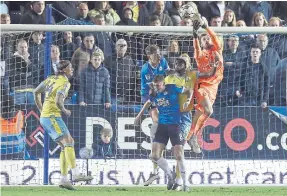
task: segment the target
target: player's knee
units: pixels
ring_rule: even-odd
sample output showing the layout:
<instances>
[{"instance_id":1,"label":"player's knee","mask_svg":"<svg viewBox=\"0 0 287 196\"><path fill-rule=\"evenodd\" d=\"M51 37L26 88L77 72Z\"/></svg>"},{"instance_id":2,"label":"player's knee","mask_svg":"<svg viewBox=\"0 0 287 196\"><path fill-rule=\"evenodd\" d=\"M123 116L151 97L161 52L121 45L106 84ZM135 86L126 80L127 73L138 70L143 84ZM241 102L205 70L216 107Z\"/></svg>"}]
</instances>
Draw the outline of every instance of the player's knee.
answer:
<instances>
[{"instance_id":1,"label":"player's knee","mask_svg":"<svg viewBox=\"0 0 287 196\"><path fill-rule=\"evenodd\" d=\"M210 117L213 113L213 108L211 107L206 107L204 111L204 113L205 115Z\"/></svg>"},{"instance_id":2,"label":"player's knee","mask_svg":"<svg viewBox=\"0 0 287 196\"><path fill-rule=\"evenodd\" d=\"M152 152L151 157L152 160L156 162L157 161L161 158L161 155L157 152Z\"/></svg>"}]
</instances>

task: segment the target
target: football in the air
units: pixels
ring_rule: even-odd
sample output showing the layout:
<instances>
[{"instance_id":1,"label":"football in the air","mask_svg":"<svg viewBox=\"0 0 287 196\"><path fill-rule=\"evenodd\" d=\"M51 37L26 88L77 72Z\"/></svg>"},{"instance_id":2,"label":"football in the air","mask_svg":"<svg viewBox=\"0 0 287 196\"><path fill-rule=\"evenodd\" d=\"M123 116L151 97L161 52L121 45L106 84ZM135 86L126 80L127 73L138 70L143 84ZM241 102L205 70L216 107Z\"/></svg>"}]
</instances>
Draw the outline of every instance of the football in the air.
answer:
<instances>
[{"instance_id":1,"label":"football in the air","mask_svg":"<svg viewBox=\"0 0 287 196\"><path fill-rule=\"evenodd\" d=\"M179 13L182 19L185 18L193 18L193 15L198 13L198 10L196 4L192 2L187 2L189 3L185 4L180 8Z\"/></svg>"}]
</instances>

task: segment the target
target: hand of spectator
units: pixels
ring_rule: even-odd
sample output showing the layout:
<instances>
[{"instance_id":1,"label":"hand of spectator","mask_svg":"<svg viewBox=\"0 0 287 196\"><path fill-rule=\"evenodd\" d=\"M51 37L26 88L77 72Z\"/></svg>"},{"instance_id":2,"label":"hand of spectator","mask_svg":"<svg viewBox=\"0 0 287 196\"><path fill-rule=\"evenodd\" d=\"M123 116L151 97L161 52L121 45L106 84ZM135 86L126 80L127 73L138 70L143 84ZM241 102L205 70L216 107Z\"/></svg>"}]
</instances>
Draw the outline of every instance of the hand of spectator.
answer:
<instances>
[{"instance_id":1,"label":"hand of spectator","mask_svg":"<svg viewBox=\"0 0 287 196\"><path fill-rule=\"evenodd\" d=\"M242 97L242 95L239 91L238 89L236 92L236 96L238 97Z\"/></svg>"},{"instance_id":2,"label":"hand of spectator","mask_svg":"<svg viewBox=\"0 0 287 196\"><path fill-rule=\"evenodd\" d=\"M233 64L233 62L225 62L225 65L230 66L234 65Z\"/></svg>"},{"instance_id":3,"label":"hand of spectator","mask_svg":"<svg viewBox=\"0 0 287 196\"><path fill-rule=\"evenodd\" d=\"M264 109L267 107L267 103L266 102L262 102L261 104L261 108Z\"/></svg>"},{"instance_id":4,"label":"hand of spectator","mask_svg":"<svg viewBox=\"0 0 287 196\"><path fill-rule=\"evenodd\" d=\"M86 106L88 105L84 102L80 102L79 105L82 106Z\"/></svg>"},{"instance_id":5,"label":"hand of spectator","mask_svg":"<svg viewBox=\"0 0 287 196\"><path fill-rule=\"evenodd\" d=\"M137 115L134 121L134 125L139 125L140 121L140 117L142 116Z\"/></svg>"},{"instance_id":6,"label":"hand of spectator","mask_svg":"<svg viewBox=\"0 0 287 196\"><path fill-rule=\"evenodd\" d=\"M63 111L64 114L69 117L71 115L71 111L66 109Z\"/></svg>"},{"instance_id":7,"label":"hand of spectator","mask_svg":"<svg viewBox=\"0 0 287 196\"><path fill-rule=\"evenodd\" d=\"M111 107L111 103L105 103L104 106L105 104L105 108L110 108Z\"/></svg>"}]
</instances>

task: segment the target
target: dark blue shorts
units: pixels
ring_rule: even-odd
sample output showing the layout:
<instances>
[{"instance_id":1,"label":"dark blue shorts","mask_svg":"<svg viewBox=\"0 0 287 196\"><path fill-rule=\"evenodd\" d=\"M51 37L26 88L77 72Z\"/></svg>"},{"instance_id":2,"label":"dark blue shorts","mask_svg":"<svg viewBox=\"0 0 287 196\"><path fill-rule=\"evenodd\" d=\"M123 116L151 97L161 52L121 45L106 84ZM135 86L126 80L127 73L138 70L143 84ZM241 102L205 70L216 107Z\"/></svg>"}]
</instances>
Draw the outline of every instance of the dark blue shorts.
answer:
<instances>
[{"instance_id":1,"label":"dark blue shorts","mask_svg":"<svg viewBox=\"0 0 287 196\"><path fill-rule=\"evenodd\" d=\"M175 124L159 124L153 142L161 143L167 145L167 144L169 140L170 139L172 146L179 145L184 145L185 143L185 139L180 129L180 126Z\"/></svg>"}]
</instances>

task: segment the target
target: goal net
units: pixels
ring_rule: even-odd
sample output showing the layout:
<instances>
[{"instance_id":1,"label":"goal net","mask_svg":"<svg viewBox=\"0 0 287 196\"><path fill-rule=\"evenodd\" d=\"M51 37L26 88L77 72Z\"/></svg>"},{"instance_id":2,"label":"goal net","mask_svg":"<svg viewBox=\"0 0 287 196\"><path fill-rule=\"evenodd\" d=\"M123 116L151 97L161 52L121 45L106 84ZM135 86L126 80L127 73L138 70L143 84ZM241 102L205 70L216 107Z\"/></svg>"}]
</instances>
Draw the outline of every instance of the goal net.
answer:
<instances>
[{"instance_id":1,"label":"goal net","mask_svg":"<svg viewBox=\"0 0 287 196\"><path fill-rule=\"evenodd\" d=\"M73 112L70 117L62 116L75 142L77 165L81 171L90 173L95 178L90 184L111 185L123 185L142 184L149 176L153 168L149 156L151 147L150 128L152 121L146 112L139 126L133 125L135 117L142 107L140 92L140 73L142 67L148 60L144 49L154 43L160 48L162 58L166 59L170 68L174 67L175 59L184 53L190 57L191 68L196 68L192 36L188 33L176 33L171 29L165 32L138 31L139 27L133 27L134 31L121 32L117 26L108 27L108 31L100 32L98 28L87 26L79 26L68 29L66 24L75 24L75 21L68 19L52 30L52 43L47 45L47 34L44 30L21 32L11 31L6 27L1 33L1 172L2 184L16 185L23 184L39 185L43 183L44 159L44 131L39 122L40 113L34 104L32 91L45 77L46 69L50 69L52 75L56 64L60 59L70 60L76 72L71 79L72 86L66 101L66 107ZM214 112L206 124L200 142L202 153L197 154L191 151L189 146L185 145L186 164L189 182L193 184L287 184L286 160L287 156L286 97L286 34L278 34L274 28L272 33L261 35L256 32L251 33L235 32L227 34L217 33L223 49L224 65L224 78L220 85L214 105ZM60 147L50 139L49 144L49 184L57 184L60 176L59 157ZM89 66L90 50L103 51L104 55L103 69L107 69L110 77L102 78L99 71ZM90 160L81 159L79 152L84 147L93 149L94 155ZM170 166L174 167L175 163L169 142L163 155L168 159ZM166 183L165 175L160 171L161 178L154 183L162 185ZM267 108L261 109L262 97L266 98ZM87 98L88 94L95 97L89 99L102 101L93 103ZM93 94L100 90L100 100ZM88 106L80 106L79 102L86 102ZM111 142L104 140L111 135ZM88 41L95 45L90 49ZM105 103L111 103L111 107L107 108ZM256 41L259 48L253 46ZM235 95L238 89L240 96ZM94 38L85 38L90 35ZM51 59L48 64L47 57ZM23 30L22 26L17 30Z\"/></svg>"}]
</instances>

